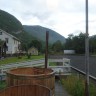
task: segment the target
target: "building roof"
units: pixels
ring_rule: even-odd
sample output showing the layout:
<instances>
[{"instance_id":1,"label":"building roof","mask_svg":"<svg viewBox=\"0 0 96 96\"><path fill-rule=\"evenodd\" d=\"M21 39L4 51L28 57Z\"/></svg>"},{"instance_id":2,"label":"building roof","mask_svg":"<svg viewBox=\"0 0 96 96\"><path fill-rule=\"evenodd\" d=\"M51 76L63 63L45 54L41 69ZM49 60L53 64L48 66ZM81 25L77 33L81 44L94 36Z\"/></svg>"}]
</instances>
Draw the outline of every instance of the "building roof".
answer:
<instances>
[{"instance_id":1,"label":"building roof","mask_svg":"<svg viewBox=\"0 0 96 96\"><path fill-rule=\"evenodd\" d=\"M14 39L16 39L17 41L21 41L19 39L11 34L10 34L5 31L1 29L0 28L0 32L3 32L8 35Z\"/></svg>"},{"instance_id":2,"label":"building roof","mask_svg":"<svg viewBox=\"0 0 96 96\"><path fill-rule=\"evenodd\" d=\"M33 48L37 50L39 50L35 47L33 46L30 48L28 49L31 50Z\"/></svg>"}]
</instances>

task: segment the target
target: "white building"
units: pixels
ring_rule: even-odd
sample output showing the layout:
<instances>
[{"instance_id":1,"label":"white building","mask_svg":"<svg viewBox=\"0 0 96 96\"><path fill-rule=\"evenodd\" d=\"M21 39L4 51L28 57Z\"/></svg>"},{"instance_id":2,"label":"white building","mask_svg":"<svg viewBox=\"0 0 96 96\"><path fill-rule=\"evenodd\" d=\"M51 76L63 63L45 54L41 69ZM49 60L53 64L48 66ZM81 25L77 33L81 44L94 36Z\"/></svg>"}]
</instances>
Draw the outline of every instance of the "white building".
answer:
<instances>
[{"instance_id":1,"label":"white building","mask_svg":"<svg viewBox=\"0 0 96 96\"><path fill-rule=\"evenodd\" d=\"M7 49L6 54L12 54L20 52L19 51L18 47L20 44L20 40L14 36L8 33L1 29L0 30L0 39L6 41Z\"/></svg>"},{"instance_id":2,"label":"white building","mask_svg":"<svg viewBox=\"0 0 96 96\"><path fill-rule=\"evenodd\" d=\"M75 54L75 50L64 50L64 54Z\"/></svg>"}]
</instances>

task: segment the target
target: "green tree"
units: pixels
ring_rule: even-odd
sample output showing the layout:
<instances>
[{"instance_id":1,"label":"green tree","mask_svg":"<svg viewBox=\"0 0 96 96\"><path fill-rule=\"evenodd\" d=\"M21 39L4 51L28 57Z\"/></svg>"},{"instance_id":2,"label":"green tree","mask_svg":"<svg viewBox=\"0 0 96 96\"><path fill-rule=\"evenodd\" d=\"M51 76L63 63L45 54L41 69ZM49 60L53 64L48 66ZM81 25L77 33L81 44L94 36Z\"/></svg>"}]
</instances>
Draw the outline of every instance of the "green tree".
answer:
<instances>
[{"instance_id":1,"label":"green tree","mask_svg":"<svg viewBox=\"0 0 96 96\"><path fill-rule=\"evenodd\" d=\"M71 38L67 38L66 41L64 48L66 50L67 49L68 50L73 49L73 45L72 47L73 43L72 45L72 39Z\"/></svg>"},{"instance_id":2,"label":"green tree","mask_svg":"<svg viewBox=\"0 0 96 96\"><path fill-rule=\"evenodd\" d=\"M23 51L27 51L28 49L28 44L22 42L21 45L21 50Z\"/></svg>"},{"instance_id":3,"label":"green tree","mask_svg":"<svg viewBox=\"0 0 96 96\"><path fill-rule=\"evenodd\" d=\"M56 41L52 46L52 48L54 52L61 52L62 50L62 44L60 40Z\"/></svg>"},{"instance_id":4,"label":"green tree","mask_svg":"<svg viewBox=\"0 0 96 96\"><path fill-rule=\"evenodd\" d=\"M69 36L66 40L65 46L64 49L75 50L77 54L78 52L80 54L85 53L85 34L81 32L80 34L75 36L73 35L69 35Z\"/></svg>"},{"instance_id":5,"label":"green tree","mask_svg":"<svg viewBox=\"0 0 96 96\"><path fill-rule=\"evenodd\" d=\"M74 36L73 39L73 47L76 51L76 53L81 53L79 54L85 53L85 34L84 33L80 33L78 36Z\"/></svg>"},{"instance_id":6,"label":"green tree","mask_svg":"<svg viewBox=\"0 0 96 96\"><path fill-rule=\"evenodd\" d=\"M31 40L33 41L29 44L29 48L33 46L39 50L40 53L42 49L42 43L40 41L36 40Z\"/></svg>"},{"instance_id":7,"label":"green tree","mask_svg":"<svg viewBox=\"0 0 96 96\"><path fill-rule=\"evenodd\" d=\"M91 53L96 53L96 35L92 36L91 35L89 45L89 49Z\"/></svg>"}]
</instances>

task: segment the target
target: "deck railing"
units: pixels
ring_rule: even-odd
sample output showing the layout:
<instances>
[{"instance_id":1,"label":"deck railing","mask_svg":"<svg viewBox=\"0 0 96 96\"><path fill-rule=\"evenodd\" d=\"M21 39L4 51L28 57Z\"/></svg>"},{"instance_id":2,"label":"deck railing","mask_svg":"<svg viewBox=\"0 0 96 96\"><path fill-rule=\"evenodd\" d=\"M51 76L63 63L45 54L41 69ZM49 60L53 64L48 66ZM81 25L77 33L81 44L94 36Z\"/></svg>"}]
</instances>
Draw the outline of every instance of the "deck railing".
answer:
<instances>
[{"instance_id":1,"label":"deck railing","mask_svg":"<svg viewBox=\"0 0 96 96\"><path fill-rule=\"evenodd\" d=\"M64 58L62 59L49 59L48 62L48 68L52 68L55 72L55 75L70 75L71 73L70 59Z\"/></svg>"},{"instance_id":2,"label":"deck railing","mask_svg":"<svg viewBox=\"0 0 96 96\"><path fill-rule=\"evenodd\" d=\"M75 67L71 66L71 69L76 71L78 75L82 74L83 75L87 74L83 71ZM91 75L89 75L89 78L95 81L96 81L96 77Z\"/></svg>"}]
</instances>

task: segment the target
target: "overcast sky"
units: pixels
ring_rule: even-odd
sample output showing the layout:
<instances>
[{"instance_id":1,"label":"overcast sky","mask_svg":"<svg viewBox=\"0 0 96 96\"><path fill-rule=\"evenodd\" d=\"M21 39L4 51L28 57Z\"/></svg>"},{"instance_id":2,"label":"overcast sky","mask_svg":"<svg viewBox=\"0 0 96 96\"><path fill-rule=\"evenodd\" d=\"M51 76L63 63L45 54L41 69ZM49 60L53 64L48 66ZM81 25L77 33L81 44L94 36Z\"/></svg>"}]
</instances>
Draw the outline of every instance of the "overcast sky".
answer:
<instances>
[{"instance_id":1,"label":"overcast sky","mask_svg":"<svg viewBox=\"0 0 96 96\"><path fill-rule=\"evenodd\" d=\"M0 0L0 9L1 9L8 12L13 15L18 19L20 20L23 25L40 25L54 30L59 33L65 37L69 36L67 35L72 33L74 34L78 34L80 31L85 32L85 0ZM96 34L96 0L89 0L89 35L91 35Z\"/></svg>"}]
</instances>

